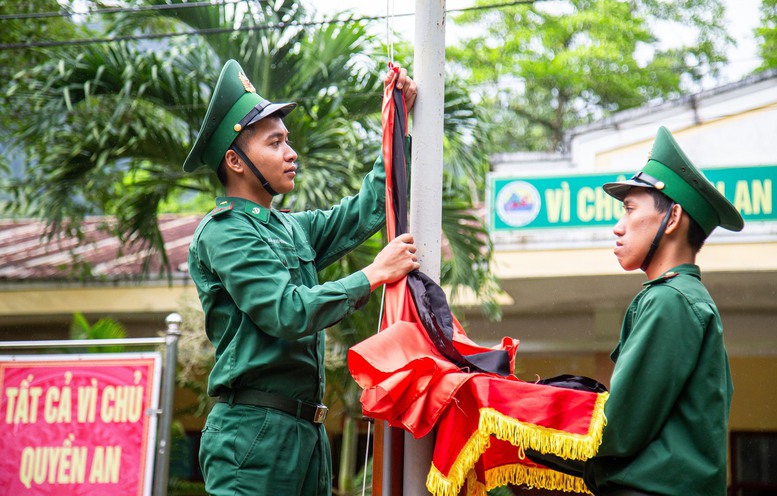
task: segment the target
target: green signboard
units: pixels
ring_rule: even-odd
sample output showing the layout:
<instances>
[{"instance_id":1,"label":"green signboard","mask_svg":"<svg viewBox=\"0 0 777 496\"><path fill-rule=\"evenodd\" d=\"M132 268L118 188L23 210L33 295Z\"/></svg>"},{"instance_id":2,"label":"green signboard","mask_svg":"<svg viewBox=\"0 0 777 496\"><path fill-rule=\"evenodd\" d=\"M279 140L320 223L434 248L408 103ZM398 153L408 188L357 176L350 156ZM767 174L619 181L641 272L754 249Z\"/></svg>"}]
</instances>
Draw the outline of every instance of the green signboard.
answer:
<instances>
[{"instance_id":1,"label":"green signboard","mask_svg":"<svg viewBox=\"0 0 777 496\"><path fill-rule=\"evenodd\" d=\"M490 175L489 179L490 229L494 232L524 229L570 228L613 226L622 213L621 203L605 193L601 186L605 183L630 178L632 173L608 173L584 175L563 175L539 177L527 177ZM735 206L746 221L777 221L775 194L773 184L777 179L777 165L771 166L719 168L704 169L704 174Z\"/></svg>"}]
</instances>

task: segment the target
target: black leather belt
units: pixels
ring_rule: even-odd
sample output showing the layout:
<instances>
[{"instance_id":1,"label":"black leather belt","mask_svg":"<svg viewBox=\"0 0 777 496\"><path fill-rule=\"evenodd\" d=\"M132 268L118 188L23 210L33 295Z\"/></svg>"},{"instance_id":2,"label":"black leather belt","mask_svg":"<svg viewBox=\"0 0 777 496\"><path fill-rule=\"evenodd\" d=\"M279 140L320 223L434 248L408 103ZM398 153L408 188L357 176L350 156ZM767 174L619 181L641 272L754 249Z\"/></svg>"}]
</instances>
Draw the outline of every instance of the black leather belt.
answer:
<instances>
[{"instance_id":1,"label":"black leather belt","mask_svg":"<svg viewBox=\"0 0 777 496\"><path fill-rule=\"evenodd\" d=\"M328 409L324 404L315 404L276 395L253 389L240 389L238 390L229 390L221 392L218 398L218 402L233 404L243 404L276 409L301 419L306 420L315 424L320 424L324 422L327 415Z\"/></svg>"}]
</instances>

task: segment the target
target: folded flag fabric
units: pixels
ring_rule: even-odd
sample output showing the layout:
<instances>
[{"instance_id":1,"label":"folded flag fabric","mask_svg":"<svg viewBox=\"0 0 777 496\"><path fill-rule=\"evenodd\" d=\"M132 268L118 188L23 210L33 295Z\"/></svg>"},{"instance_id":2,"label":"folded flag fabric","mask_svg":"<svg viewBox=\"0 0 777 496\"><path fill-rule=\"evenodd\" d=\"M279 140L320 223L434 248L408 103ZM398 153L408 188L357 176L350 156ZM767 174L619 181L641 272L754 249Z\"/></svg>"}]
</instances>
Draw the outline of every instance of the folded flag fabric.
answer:
<instances>
[{"instance_id":1,"label":"folded flag fabric","mask_svg":"<svg viewBox=\"0 0 777 496\"><path fill-rule=\"evenodd\" d=\"M553 470L528 458L527 451L574 461L584 461L596 454L605 422L604 407L608 393L593 380L572 381L568 379L538 383L522 381L514 376L515 356L519 343L517 339L505 338L495 347L483 347L472 341L453 314L440 287L421 272L417 271L386 287L384 317L378 334L352 347L348 354L349 371L363 390L361 400L364 414L404 429L419 439L436 429L435 446L426 486L432 494L442 496L485 495L487 490L507 484L527 484L533 487L585 493L587 488L579 477ZM386 174L387 231L390 240L407 230L407 184L404 139L407 115L402 92L387 86L383 101L383 151Z\"/></svg>"}]
</instances>

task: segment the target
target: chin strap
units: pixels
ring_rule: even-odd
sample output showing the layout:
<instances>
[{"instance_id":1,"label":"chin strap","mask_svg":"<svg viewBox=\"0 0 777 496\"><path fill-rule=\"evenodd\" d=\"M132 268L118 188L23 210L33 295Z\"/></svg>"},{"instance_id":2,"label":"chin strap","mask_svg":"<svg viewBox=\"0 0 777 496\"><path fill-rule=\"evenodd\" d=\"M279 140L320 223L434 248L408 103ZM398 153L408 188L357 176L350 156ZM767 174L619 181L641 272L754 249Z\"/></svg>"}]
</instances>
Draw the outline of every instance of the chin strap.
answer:
<instances>
[{"instance_id":1,"label":"chin strap","mask_svg":"<svg viewBox=\"0 0 777 496\"><path fill-rule=\"evenodd\" d=\"M237 145L233 144L230 148L242 159L257 178L266 191L272 196L275 196L279 194L270 186L268 181L264 177L250 160L247 156Z\"/></svg>"},{"instance_id":2,"label":"chin strap","mask_svg":"<svg viewBox=\"0 0 777 496\"><path fill-rule=\"evenodd\" d=\"M646 271L658 247L670 218L673 208L676 203L672 202L652 242L649 250L640 268L642 271Z\"/></svg>"}]
</instances>

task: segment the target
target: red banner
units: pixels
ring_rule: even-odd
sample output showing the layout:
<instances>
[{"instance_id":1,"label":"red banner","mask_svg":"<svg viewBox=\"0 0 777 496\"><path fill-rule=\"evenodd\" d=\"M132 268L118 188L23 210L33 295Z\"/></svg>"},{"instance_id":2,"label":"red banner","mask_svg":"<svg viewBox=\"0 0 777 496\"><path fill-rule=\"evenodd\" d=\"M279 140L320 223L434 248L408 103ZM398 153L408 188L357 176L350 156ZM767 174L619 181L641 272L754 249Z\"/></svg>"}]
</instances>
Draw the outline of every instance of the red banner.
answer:
<instances>
[{"instance_id":1,"label":"red banner","mask_svg":"<svg viewBox=\"0 0 777 496\"><path fill-rule=\"evenodd\" d=\"M123 354L0 357L0 444L2 451L0 458L0 490L3 494L101 496L106 494L141 496L150 494L157 418L147 412L158 407L160 367L159 353L128 353Z\"/></svg>"}]
</instances>

